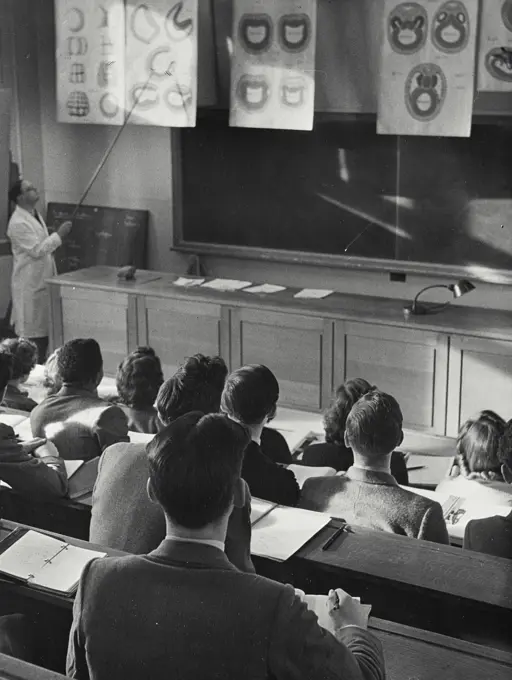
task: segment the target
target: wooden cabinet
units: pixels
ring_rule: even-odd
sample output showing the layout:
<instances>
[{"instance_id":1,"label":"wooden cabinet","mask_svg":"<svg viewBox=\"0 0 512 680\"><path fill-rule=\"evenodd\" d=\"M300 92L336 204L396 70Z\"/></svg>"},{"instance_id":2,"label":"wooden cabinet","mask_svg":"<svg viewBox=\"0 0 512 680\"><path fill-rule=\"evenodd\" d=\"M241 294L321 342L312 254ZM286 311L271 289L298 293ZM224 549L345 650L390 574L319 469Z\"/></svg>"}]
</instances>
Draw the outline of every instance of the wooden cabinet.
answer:
<instances>
[{"instance_id":1,"label":"wooden cabinet","mask_svg":"<svg viewBox=\"0 0 512 680\"><path fill-rule=\"evenodd\" d=\"M136 346L135 307L135 297L127 294L93 290L77 287L59 287L51 286L51 336L50 343L52 348L59 347L65 342L77 338L94 338L100 345L103 357L105 374L114 375L121 360Z\"/></svg>"},{"instance_id":2,"label":"wooden cabinet","mask_svg":"<svg viewBox=\"0 0 512 680\"><path fill-rule=\"evenodd\" d=\"M238 308L231 311L231 356L233 369L245 364L263 364L269 367L277 377L280 385L280 396L279 403L286 406L311 410L319 410L327 404L332 390L332 339L333 323L320 318L248 308Z\"/></svg>"},{"instance_id":3,"label":"wooden cabinet","mask_svg":"<svg viewBox=\"0 0 512 680\"><path fill-rule=\"evenodd\" d=\"M448 354L448 337L442 334L372 324L349 322L337 322L335 328L334 356L335 364L334 374L336 385L350 378L361 377L394 396L400 404L404 418L404 427L440 434L445 434L445 425Z\"/></svg>"},{"instance_id":4,"label":"wooden cabinet","mask_svg":"<svg viewBox=\"0 0 512 680\"><path fill-rule=\"evenodd\" d=\"M456 436L461 425L469 418L486 409L494 410L507 420L512 418L512 342L468 337L451 337L447 425L447 435Z\"/></svg>"},{"instance_id":5,"label":"wooden cabinet","mask_svg":"<svg viewBox=\"0 0 512 680\"><path fill-rule=\"evenodd\" d=\"M229 315L227 310L223 313L219 304L141 296L138 300L137 316L139 344L150 345L161 359L164 374L166 378L171 377L185 357L200 353L207 355L220 355L229 363Z\"/></svg>"}]
</instances>

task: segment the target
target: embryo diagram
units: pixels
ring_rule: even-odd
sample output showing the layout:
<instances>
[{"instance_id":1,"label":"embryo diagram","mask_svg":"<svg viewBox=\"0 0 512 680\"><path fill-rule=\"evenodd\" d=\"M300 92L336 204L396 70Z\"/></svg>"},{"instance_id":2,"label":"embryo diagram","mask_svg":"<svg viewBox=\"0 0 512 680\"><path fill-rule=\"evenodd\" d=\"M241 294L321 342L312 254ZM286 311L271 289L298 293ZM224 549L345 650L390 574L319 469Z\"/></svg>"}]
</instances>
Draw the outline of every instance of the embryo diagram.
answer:
<instances>
[{"instance_id":1,"label":"embryo diagram","mask_svg":"<svg viewBox=\"0 0 512 680\"><path fill-rule=\"evenodd\" d=\"M430 121L437 117L440 112L445 100L447 91L447 83L445 75L440 66L432 63L421 64L413 68L406 79L405 88L405 101L407 109L410 115L417 120L424 121Z\"/></svg>"}]
</instances>

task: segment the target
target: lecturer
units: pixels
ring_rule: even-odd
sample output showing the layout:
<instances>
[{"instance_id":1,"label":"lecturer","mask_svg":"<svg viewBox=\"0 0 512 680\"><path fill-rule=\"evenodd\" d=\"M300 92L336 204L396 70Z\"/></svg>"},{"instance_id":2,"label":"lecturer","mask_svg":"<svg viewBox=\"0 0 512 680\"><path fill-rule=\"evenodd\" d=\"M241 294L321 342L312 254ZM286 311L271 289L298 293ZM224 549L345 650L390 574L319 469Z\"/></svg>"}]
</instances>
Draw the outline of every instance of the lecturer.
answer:
<instances>
[{"instance_id":1,"label":"lecturer","mask_svg":"<svg viewBox=\"0 0 512 680\"><path fill-rule=\"evenodd\" d=\"M13 258L12 285L12 312L11 321L18 336L28 338L38 346L38 363L44 363L47 355L49 326L48 314L49 300L48 291L45 281L57 273L52 253L60 246L71 230L72 223L68 221L59 226L55 233L50 235L44 221L35 208L40 196L34 185L25 180L18 180L10 189L9 198L16 207L9 221L7 235L11 243Z\"/></svg>"}]
</instances>

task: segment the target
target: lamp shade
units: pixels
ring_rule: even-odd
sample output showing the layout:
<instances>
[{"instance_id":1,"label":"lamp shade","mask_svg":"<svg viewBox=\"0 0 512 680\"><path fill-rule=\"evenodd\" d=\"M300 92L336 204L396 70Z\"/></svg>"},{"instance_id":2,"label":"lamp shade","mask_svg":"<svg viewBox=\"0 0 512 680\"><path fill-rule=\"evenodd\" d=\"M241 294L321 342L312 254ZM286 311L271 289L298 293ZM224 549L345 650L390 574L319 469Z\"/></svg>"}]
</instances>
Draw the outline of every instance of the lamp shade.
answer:
<instances>
[{"instance_id":1,"label":"lamp shade","mask_svg":"<svg viewBox=\"0 0 512 680\"><path fill-rule=\"evenodd\" d=\"M460 280L455 284L450 285L449 288L452 291L455 298L458 298L470 292L476 288L470 281L466 280Z\"/></svg>"}]
</instances>

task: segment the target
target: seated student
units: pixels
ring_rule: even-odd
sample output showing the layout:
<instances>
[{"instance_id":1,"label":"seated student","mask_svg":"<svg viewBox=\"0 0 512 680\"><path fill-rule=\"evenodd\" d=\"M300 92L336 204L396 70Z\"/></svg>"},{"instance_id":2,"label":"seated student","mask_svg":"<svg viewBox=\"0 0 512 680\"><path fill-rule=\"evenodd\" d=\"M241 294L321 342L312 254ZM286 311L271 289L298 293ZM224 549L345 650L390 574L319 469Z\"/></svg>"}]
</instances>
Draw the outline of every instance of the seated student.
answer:
<instances>
[{"instance_id":1,"label":"seated student","mask_svg":"<svg viewBox=\"0 0 512 680\"><path fill-rule=\"evenodd\" d=\"M10 426L0 423L0 480L7 483L16 491L29 497L35 501L43 501L65 496L67 492L67 476L64 462L59 458L57 449L50 443L41 443L42 440L21 444ZM5 353L0 353L0 402L11 375L12 357Z\"/></svg>"},{"instance_id":2,"label":"seated student","mask_svg":"<svg viewBox=\"0 0 512 680\"><path fill-rule=\"evenodd\" d=\"M158 391L164 380L160 361L151 347L139 347L125 358L120 364L117 371L116 380L118 399L114 400L124 411L128 419L128 430L137 432L151 434L156 434L159 429L159 424L157 412L154 406Z\"/></svg>"},{"instance_id":3,"label":"seated student","mask_svg":"<svg viewBox=\"0 0 512 680\"><path fill-rule=\"evenodd\" d=\"M62 386L62 381L58 373L58 363L57 361L60 348L58 348L49 356L45 363L44 368L43 387L45 391L45 396L51 396L59 392Z\"/></svg>"},{"instance_id":4,"label":"seated student","mask_svg":"<svg viewBox=\"0 0 512 680\"><path fill-rule=\"evenodd\" d=\"M195 680L202 678L268 680L384 680L385 674L381 642L360 626L348 601L337 608L331 595L329 609L337 637L319 627L315 613L309 612L292 587L252 574L241 573L229 561L223 551L228 523L234 506L243 504L244 487L240 474L248 436L244 429L223 414L204 415L192 412L176 420L149 443L149 493L165 512L166 537L157 549L144 556L108 557L91 561L84 569L76 596L67 657L67 676L80 679L109 680L136 678Z\"/></svg>"},{"instance_id":5,"label":"seated student","mask_svg":"<svg viewBox=\"0 0 512 680\"><path fill-rule=\"evenodd\" d=\"M345 446L344 435L347 417L352 407L361 396L376 388L362 378L356 378L347 381L338 388L334 400L324 415L325 443L312 444L305 449L301 461L302 465L322 467L326 466L331 467L338 471L346 471L353 463L353 455L351 450ZM391 473L400 485L408 485L408 475L406 463L403 455L398 451L394 451L391 456Z\"/></svg>"},{"instance_id":6,"label":"seated student","mask_svg":"<svg viewBox=\"0 0 512 680\"><path fill-rule=\"evenodd\" d=\"M38 350L37 346L29 340L22 338L10 338L3 340L0 344L0 352L7 352L13 357L12 368L12 376L7 386L4 396L2 404L7 407L13 409L30 412L37 404L34 400L29 397L27 391L21 389L21 385L26 382L37 361Z\"/></svg>"},{"instance_id":7,"label":"seated student","mask_svg":"<svg viewBox=\"0 0 512 680\"><path fill-rule=\"evenodd\" d=\"M100 347L94 339L76 339L68 342L60 349L57 358L57 369L62 386L58 393L46 398L31 412L30 419L33 435L47 438L54 442L61 456L65 459L89 460L100 455L105 448L117 442L129 442L127 417L120 408L99 398L97 392L97 388L103 376L103 362Z\"/></svg>"},{"instance_id":8,"label":"seated student","mask_svg":"<svg viewBox=\"0 0 512 680\"><path fill-rule=\"evenodd\" d=\"M245 453L242 471L242 476L248 484L252 495L267 500L284 505L295 506L299 501L300 489L293 472L276 463L261 449L261 434L266 424L274 418L279 394L279 386L274 374L264 365L247 365L236 370L228 377L221 397L221 411L248 428L251 434L251 441Z\"/></svg>"},{"instance_id":9,"label":"seated student","mask_svg":"<svg viewBox=\"0 0 512 680\"><path fill-rule=\"evenodd\" d=\"M507 516L498 515L468 522L465 531L463 547L470 550L504 558L512 559L512 510ZM509 485L512 493L512 419L506 425L498 450L498 457L501 464L501 470L504 481Z\"/></svg>"},{"instance_id":10,"label":"seated student","mask_svg":"<svg viewBox=\"0 0 512 680\"><path fill-rule=\"evenodd\" d=\"M476 418L472 418L466 421L461 428L457 439L455 464L451 471L450 476L441 481L435 491L446 494L497 505L512 505L512 488L504 481L501 470L501 465L498 455L499 446L505 430L505 421L493 411L486 410L481 412Z\"/></svg>"},{"instance_id":11,"label":"seated student","mask_svg":"<svg viewBox=\"0 0 512 680\"><path fill-rule=\"evenodd\" d=\"M146 492L146 484L149 472L146 445L139 443L129 444L117 444L107 449L100 460L97 480L94 488L89 538L91 542L134 553L145 553L155 549L165 537L165 520L160 506L150 502ZM186 360L173 377L161 386L157 399L157 409L160 421L166 427L179 417L191 411L209 413L219 411L221 389L226 373L225 363L218 357L208 357L197 355ZM245 507L234 509L228 525L226 552L231 562L244 571L253 571L250 550L251 531L250 514L250 494L247 488Z\"/></svg>"},{"instance_id":12,"label":"seated student","mask_svg":"<svg viewBox=\"0 0 512 680\"><path fill-rule=\"evenodd\" d=\"M448 543L448 534L440 504L401 488L390 473L390 460L392 451L401 444L403 438L402 427L402 414L396 399L375 389L361 397L351 409L346 422L345 445L353 450L354 464L341 476L307 479L302 490L301 507L328 513L351 524L441 543Z\"/></svg>"}]
</instances>

